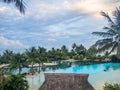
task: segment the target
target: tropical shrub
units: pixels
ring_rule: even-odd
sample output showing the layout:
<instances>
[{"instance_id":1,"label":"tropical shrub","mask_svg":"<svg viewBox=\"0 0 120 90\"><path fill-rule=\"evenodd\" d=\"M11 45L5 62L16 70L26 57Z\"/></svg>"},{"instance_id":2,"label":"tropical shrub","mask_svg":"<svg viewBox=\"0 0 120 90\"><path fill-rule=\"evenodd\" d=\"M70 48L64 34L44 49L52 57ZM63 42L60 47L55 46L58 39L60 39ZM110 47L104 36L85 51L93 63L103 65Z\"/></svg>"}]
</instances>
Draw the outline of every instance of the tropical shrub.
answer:
<instances>
[{"instance_id":1,"label":"tropical shrub","mask_svg":"<svg viewBox=\"0 0 120 90\"><path fill-rule=\"evenodd\" d=\"M112 55L111 57L111 61L114 62L119 62L120 61L117 55Z\"/></svg>"},{"instance_id":2,"label":"tropical shrub","mask_svg":"<svg viewBox=\"0 0 120 90\"><path fill-rule=\"evenodd\" d=\"M120 90L120 84L111 84L105 83L105 87L104 85L103 90Z\"/></svg>"},{"instance_id":3,"label":"tropical shrub","mask_svg":"<svg viewBox=\"0 0 120 90\"><path fill-rule=\"evenodd\" d=\"M29 87L28 84L27 80L25 80L25 77L21 75L12 75L6 78L3 78L2 83L0 83L0 90L28 90Z\"/></svg>"}]
</instances>

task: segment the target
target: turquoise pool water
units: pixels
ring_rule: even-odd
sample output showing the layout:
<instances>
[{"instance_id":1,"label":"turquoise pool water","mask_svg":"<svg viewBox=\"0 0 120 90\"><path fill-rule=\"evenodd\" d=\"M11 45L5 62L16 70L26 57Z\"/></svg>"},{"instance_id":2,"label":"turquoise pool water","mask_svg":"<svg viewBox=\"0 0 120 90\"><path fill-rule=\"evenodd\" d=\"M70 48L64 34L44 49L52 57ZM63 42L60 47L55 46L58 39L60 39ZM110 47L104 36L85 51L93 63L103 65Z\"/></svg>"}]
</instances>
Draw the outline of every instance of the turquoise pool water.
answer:
<instances>
[{"instance_id":1,"label":"turquoise pool water","mask_svg":"<svg viewBox=\"0 0 120 90\"><path fill-rule=\"evenodd\" d=\"M102 88L104 84L104 83L108 82L109 83L120 83L120 76L119 78L120 72L120 63L108 63L104 64L100 64L88 65L80 66L72 65L71 67L67 68L60 69L54 70L50 69L52 70L47 69L45 72L46 73L74 73L85 74L89 74L89 76L88 80L95 89L96 90L102 90ZM42 75L35 77L26 79L28 80L30 85L30 89L28 90L38 90L38 89L42 84L44 81L45 80L44 75Z\"/></svg>"},{"instance_id":2,"label":"turquoise pool water","mask_svg":"<svg viewBox=\"0 0 120 90\"><path fill-rule=\"evenodd\" d=\"M88 65L80 66L76 66L74 65L69 68L60 69L56 70L49 70L45 72L48 73L70 73L83 74L91 74L98 73L104 71L110 71L108 70L112 68L113 69L114 69L118 67L119 68L120 67L120 63L108 63L104 64L100 64Z\"/></svg>"}]
</instances>

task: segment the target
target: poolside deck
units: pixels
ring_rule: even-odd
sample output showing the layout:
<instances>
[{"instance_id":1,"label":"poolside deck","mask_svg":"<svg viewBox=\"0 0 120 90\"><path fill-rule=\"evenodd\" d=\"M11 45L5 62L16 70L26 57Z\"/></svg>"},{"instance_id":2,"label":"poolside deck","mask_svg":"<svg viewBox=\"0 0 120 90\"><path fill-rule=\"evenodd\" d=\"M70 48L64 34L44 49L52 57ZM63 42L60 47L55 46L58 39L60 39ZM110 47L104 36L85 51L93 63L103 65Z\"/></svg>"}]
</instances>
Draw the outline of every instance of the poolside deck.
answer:
<instances>
[{"instance_id":1,"label":"poolside deck","mask_svg":"<svg viewBox=\"0 0 120 90\"><path fill-rule=\"evenodd\" d=\"M94 88L90 85L88 81L88 76L90 75L86 74L68 74L54 73L46 73L45 76L45 81L42 86L41 86L39 90L94 90Z\"/></svg>"}]
</instances>

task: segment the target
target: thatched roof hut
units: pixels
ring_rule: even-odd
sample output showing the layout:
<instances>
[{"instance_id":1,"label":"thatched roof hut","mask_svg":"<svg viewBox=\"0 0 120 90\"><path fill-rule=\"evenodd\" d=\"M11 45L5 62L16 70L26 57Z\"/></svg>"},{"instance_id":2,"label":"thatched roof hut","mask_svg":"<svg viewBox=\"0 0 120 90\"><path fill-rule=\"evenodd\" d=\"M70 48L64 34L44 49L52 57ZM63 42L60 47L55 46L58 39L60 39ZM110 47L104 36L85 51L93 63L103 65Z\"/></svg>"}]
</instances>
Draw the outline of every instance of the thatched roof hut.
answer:
<instances>
[{"instance_id":1,"label":"thatched roof hut","mask_svg":"<svg viewBox=\"0 0 120 90\"><path fill-rule=\"evenodd\" d=\"M89 84L88 79L88 75L86 74L68 74L54 73L46 73L45 76L45 81L42 86L41 86L39 90L94 90L92 86Z\"/></svg>"}]
</instances>

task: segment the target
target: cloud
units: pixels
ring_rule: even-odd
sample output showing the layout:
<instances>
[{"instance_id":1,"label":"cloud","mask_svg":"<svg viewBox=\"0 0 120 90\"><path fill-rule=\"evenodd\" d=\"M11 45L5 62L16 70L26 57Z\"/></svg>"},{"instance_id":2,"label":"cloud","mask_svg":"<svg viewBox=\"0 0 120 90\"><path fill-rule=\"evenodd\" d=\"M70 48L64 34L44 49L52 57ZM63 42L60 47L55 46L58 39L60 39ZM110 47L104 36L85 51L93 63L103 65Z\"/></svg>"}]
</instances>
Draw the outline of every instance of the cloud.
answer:
<instances>
[{"instance_id":1,"label":"cloud","mask_svg":"<svg viewBox=\"0 0 120 90\"><path fill-rule=\"evenodd\" d=\"M48 31L44 32L48 35L49 41L57 41L57 39L62 38L68 38L74 36L79 36L84 34L85 33L81 32L82 31L78 29L81 29L79 27L75 27L72 25L70 24L60 23L58 24L50 25L46 27L46 30Z\"/></svg>"},{"instance_id":2,"label":"cloud","mask_svg":"<svg viewBox=\"0 0 120 90\"><path fill-rule=\"evenodd\" d=\"M102 30L102 27L107 23L101 19L93 18L96 17L100 18L100 11L110 12L114 10L117 5L120 5L120 2L117 2L117 0L55 0L25 0L26 4L26 12L25 16L21 15L18 11L13 5L9 4L10 5L6 4L6 5L0 3L0 36L1 34L0 41L0 47L9 48L7 47L13 48L17 48L18 47L22 48L26 47L26 44L32 46L38 45L47 46L57 46L65 44L69 45L74 42L79 43L85 43L85 39L84 41L83 38L93 37L89 35L94 31L98 31ZM86 45L88 43L87 39L86 41ZM91 42L92 40L93 39L89 40ZM55 42L56 43L51 43L51 42ZM86 35L86 37L83 36Z\"/></svg>"},{"instance_id":3,"label":"cloud","mask_svg":"<svg viewBox=\"0 0 120 90\"><path fill-rule=\"evenodd\" d=\"M73 12L80 15L85 14L92 15L90 16L100 17L100 13L101 11L110 12L110 13L114 10L116 6L120 5L120 2L116 0L56 0L58 1L50 0L51 1L46 0L42 1L38 0L33 0L35 1L30 1L26 2L29 7L28 8L26 12L27 12L26 14L31 17L32 15L35 18L40 19L44 19L44 20L48 19L52 17L60 16L64 16L68 14L67 13L71 12L72 14ZM58 17L61 18L63 17Z\"/></svg>"},{"instance_id":4,"label":"cloud","mask_svg":"<svg viewBox=\"0 0 120 90\"><path fill-rule=\"evenodd\" d=\"M57 40L53 38L48 38L48 41L51 42L55 42Z\"/></svg>"},{"instance_id":5,"label":"cloud","mask_svg":"<svg viewBox=\"0 0 120 90\"><path fill-rule=\"evenodd\" d=\"M0 42L1 48L27 48L29 46L24 45L18 40L11 40L6 38L2 36L0 36Z\"/></svg>"},{"instance_id":6,"label":"cloud","mask_svg":"<svg viewBox=\"0 0 120 90\"><path fill-rule=\"evenodd\" d=\"M114 1L113 3L113 0L109 1L111 0L80 0L82 1L73 2L75 3L71 4L70 8L71 6L71 10L72 9L76 11L76 12L89 14L89 15L97 17L100 17L100 12L103 11L111 13L115 8L116 7L119 5L120 5L120 2L116 2Z\"/></svg>"},{"instance_id":7,"label":"cloud","mask_svg":"<svg viewBox=\"0 0 120 90\"><path fill-rule=\"evenodd\" d=\"M92 16L99 17L100 17L100 13L101 11L110 12L114 10L116 6L120 5L120 2L117 0L56 0L58 1L51 0L47 1L49 0L30 0L32 1L27 0L25 1L27 5L26 4L27 10L26 8L26 13L25 17L30 17L38 19L46 20L52 17L61 16L66 16L67 14L67 13L71 12L71 13L73 12L77 14L78 14L78 13L82 15L84 12L84 14L88 14ZM17 13L18 17L20 14L19 14L17 9L14 9L16 8L12 6L14 5L9 5L9 6L4 4L3 6L3 3L1 7L0 5L0 11L9 11L9 14L13 13L15 16ZM58 17L61 18L63 17Z\"/></svg>"},{"instance_id":8,"label":"cloud","mask_svg":"<svg viewBox=\"0 0 120 90\"><path fill-rule=\"evenodd\" d=\"M0 6L0 13L4 12L8 10L10 9L4 6Z\"/></svg>"}]
</instances>

